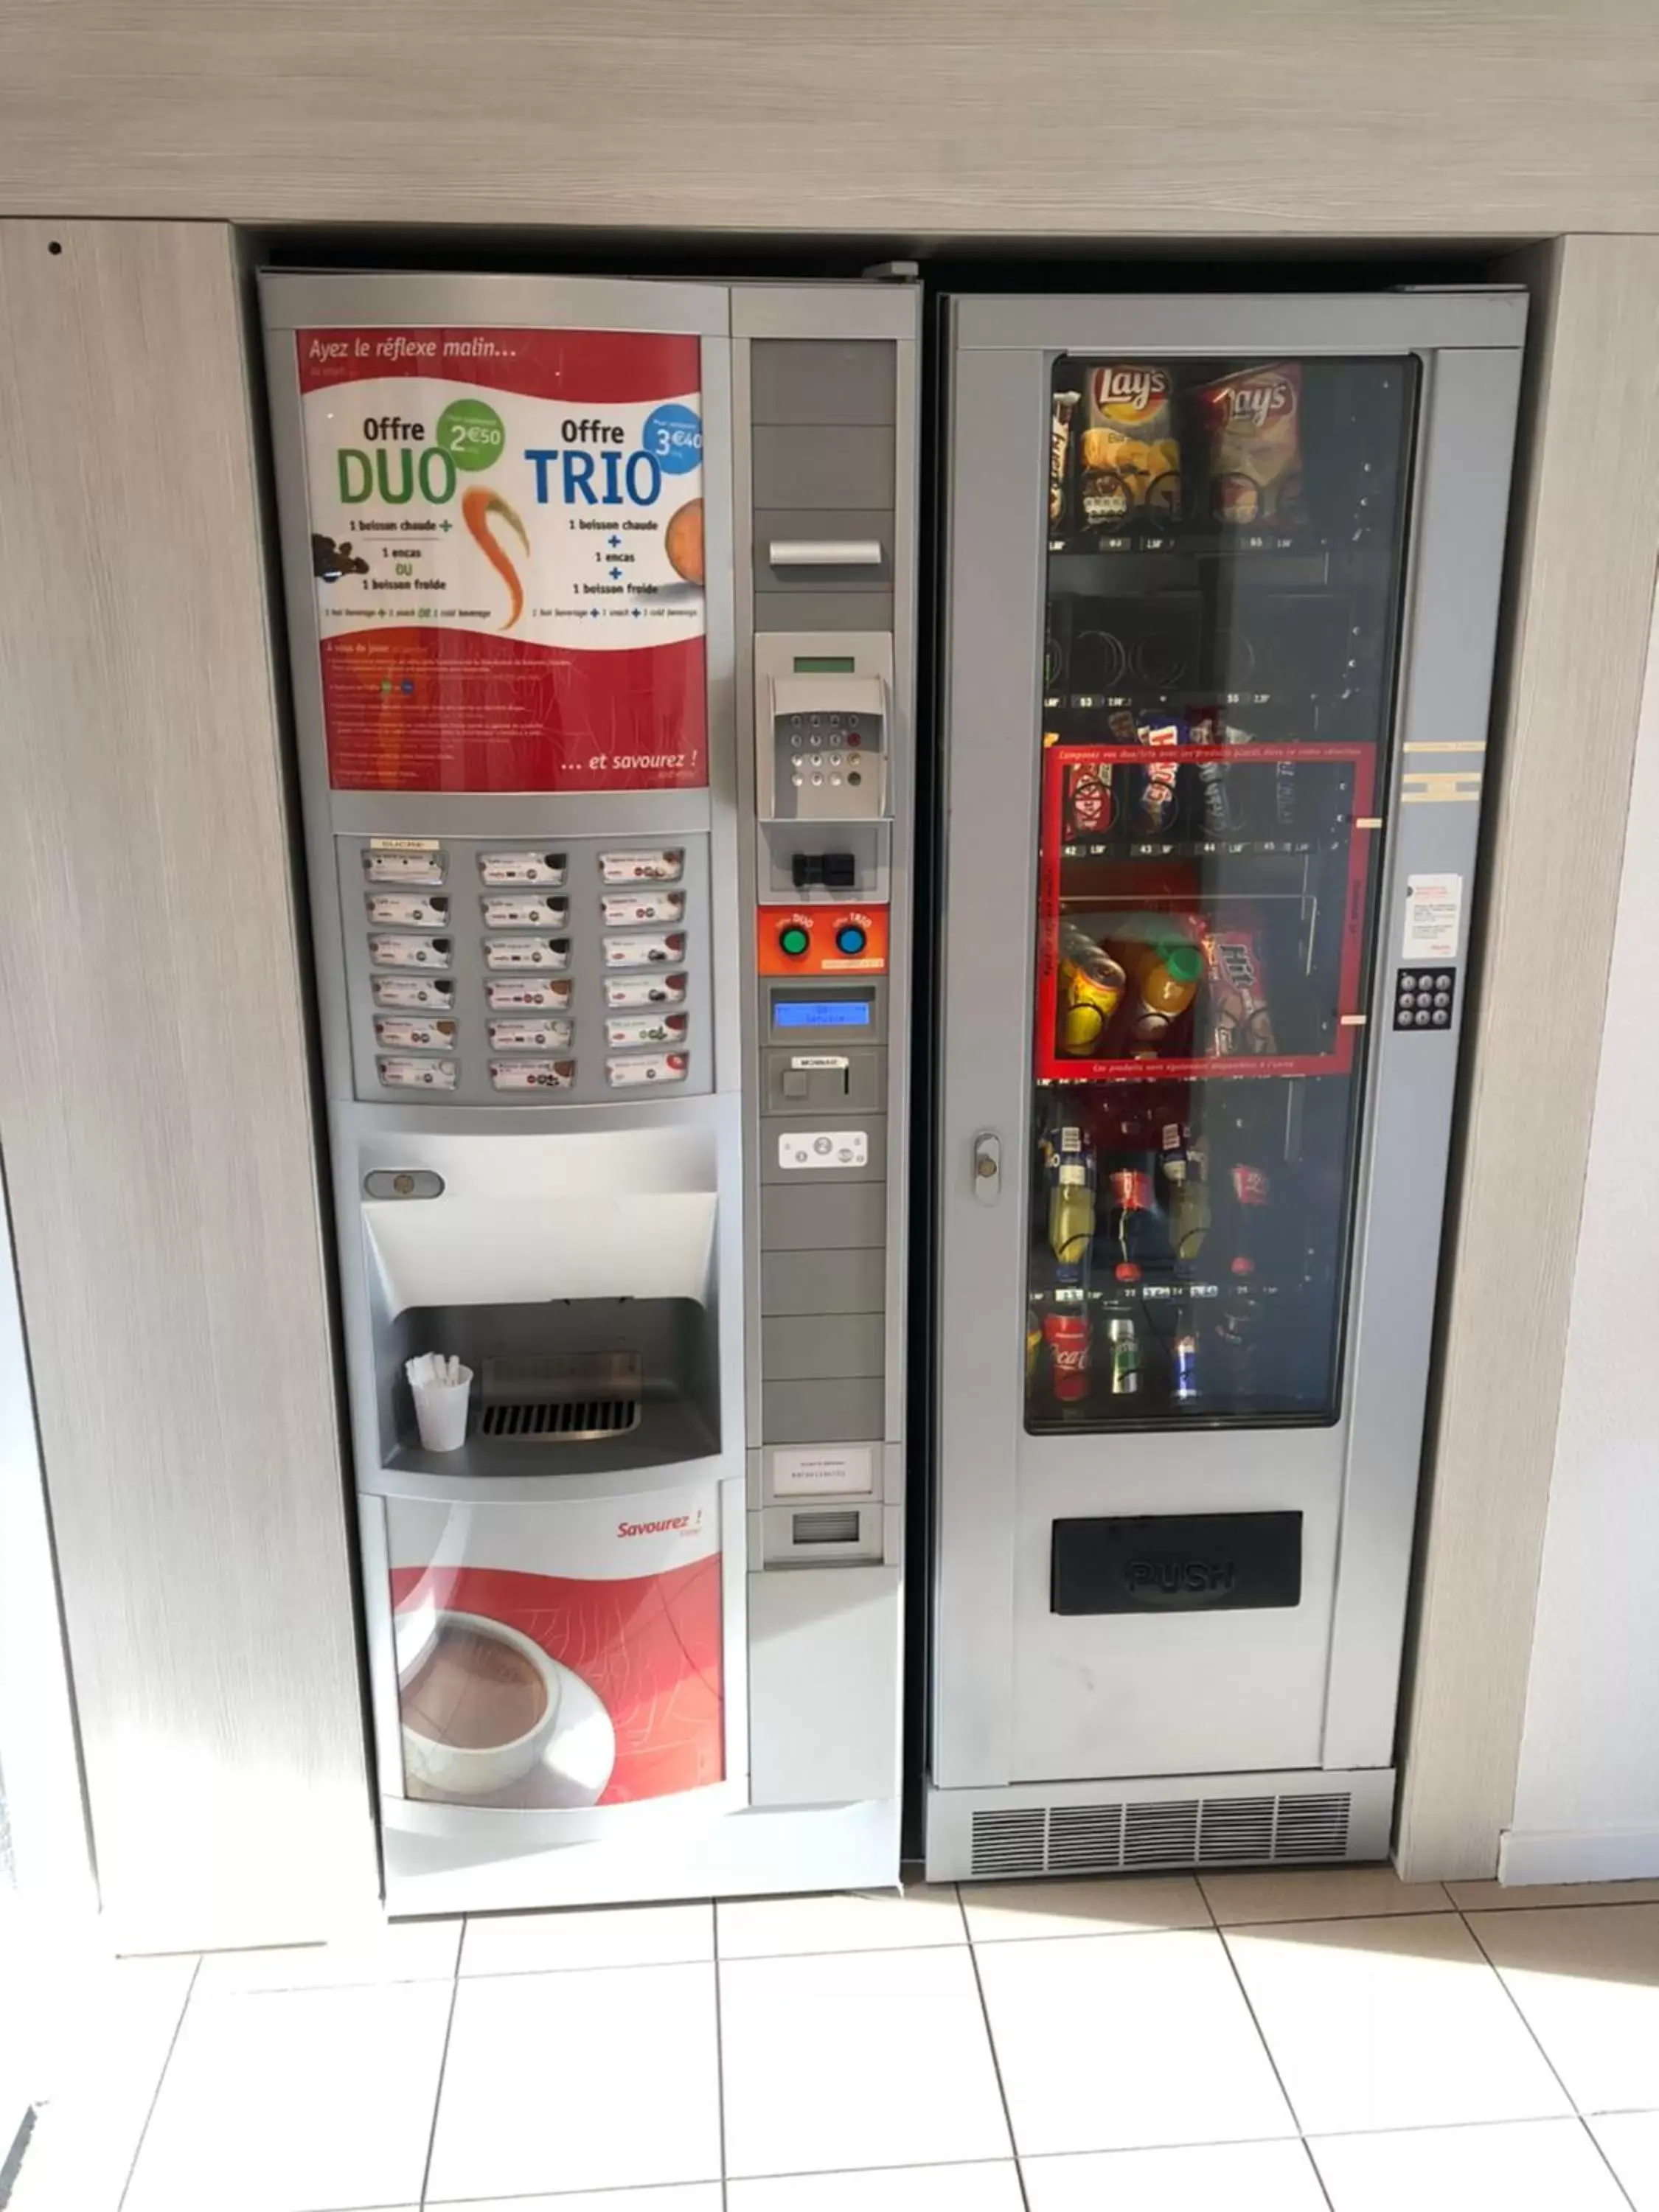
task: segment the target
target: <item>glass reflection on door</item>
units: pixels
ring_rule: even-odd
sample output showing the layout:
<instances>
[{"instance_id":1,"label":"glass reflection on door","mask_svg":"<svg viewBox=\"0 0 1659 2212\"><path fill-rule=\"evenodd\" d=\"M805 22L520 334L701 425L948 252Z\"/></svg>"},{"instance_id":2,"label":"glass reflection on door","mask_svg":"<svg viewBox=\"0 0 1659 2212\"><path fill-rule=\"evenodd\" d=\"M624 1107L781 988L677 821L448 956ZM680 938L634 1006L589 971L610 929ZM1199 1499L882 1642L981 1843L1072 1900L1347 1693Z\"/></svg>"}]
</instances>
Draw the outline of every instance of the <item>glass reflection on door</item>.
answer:
<instances>
[{"instance_id":1,"label":"glass reflection on door","mask_svg":"<svg viewBox=\"0 0 1659 2212\"><path fill-rule=\"evenodd\" d=\"M1039 786L1025 1405L1030 1431L1335 1419L1358 1142L1366 1001L1400 616L1416 366L1406 359L1126 360L1060 356L1054 368Z\"/></svg>"}]
</instances>

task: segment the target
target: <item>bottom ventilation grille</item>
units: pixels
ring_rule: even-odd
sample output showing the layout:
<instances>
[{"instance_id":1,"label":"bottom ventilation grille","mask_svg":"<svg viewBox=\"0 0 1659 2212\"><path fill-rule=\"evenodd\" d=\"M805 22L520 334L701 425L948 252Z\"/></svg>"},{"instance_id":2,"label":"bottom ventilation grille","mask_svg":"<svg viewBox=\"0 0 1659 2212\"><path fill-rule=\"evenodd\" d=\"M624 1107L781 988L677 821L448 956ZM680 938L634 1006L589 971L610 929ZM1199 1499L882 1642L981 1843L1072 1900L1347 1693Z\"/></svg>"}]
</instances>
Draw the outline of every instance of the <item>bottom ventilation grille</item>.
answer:
<instances>
[{"instance_id":1,"label":"bottom ventilation grille","mask_svg":"<svg viewBox=\"0 0 1659 2212\"><path fill-rule=\"evenodd\" d=\"M1347 1854L1352 1799L1347 1791L1316 1794L1243 1796L979 1810L971 1814L971 1873L987 1878L1192 1866L1340 1861Z\"/></svg>"}]
</instances>

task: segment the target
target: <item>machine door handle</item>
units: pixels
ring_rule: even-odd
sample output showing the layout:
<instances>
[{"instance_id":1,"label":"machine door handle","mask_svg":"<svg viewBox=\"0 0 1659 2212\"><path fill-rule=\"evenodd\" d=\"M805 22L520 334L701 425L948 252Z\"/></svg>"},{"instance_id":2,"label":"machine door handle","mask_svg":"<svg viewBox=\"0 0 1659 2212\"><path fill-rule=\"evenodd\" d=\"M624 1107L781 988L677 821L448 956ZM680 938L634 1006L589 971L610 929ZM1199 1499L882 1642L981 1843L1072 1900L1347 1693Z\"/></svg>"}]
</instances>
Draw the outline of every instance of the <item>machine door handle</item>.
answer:
<instances>
[{"instance_id":1,"label":"machine door handle","mask_svg":"<svg viewBox=\"0 0 1659 2212\"><path fill-rule=\"evenodd\" d=\"M975 1139L973 1150L974 1194L981 1205L990 1206L996 1203L1000 1194L1001 1160L1000 1140L995 1133L981 1132Z\"/></svg>"}]
</instances>

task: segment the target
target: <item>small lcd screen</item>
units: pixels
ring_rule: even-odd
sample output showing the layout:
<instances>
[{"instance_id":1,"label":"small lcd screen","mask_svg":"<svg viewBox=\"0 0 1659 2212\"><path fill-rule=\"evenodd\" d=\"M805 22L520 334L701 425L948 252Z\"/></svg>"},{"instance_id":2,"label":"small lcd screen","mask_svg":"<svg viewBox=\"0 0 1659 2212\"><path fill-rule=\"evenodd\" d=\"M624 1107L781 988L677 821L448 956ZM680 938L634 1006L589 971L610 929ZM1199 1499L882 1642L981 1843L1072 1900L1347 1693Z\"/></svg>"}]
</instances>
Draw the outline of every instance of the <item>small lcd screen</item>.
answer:
<instances>
[{"instance_id":1,"label":"small lcd screen","mask_svg":"<svg viewBox=\"0 0 1659 2212\"><path fill-rule=\"evenodd\" d=\"M775 1001L773 1011L775 1024L779 1029L868 1026L872 1018L872 1005L867 1000Z\"/></svg>"},{"instance_id":2,"label":"small lcd screen","mask_svg":"<svg viewBox=\"0 0 1659 2212\"><path fill-rule=\"evenodd\" d=\"M818 674L855 674L856 662L854 656L825 655L805 655L793 657L793 668L794 673L802 675Z\"/></svg>"}]
</instances>

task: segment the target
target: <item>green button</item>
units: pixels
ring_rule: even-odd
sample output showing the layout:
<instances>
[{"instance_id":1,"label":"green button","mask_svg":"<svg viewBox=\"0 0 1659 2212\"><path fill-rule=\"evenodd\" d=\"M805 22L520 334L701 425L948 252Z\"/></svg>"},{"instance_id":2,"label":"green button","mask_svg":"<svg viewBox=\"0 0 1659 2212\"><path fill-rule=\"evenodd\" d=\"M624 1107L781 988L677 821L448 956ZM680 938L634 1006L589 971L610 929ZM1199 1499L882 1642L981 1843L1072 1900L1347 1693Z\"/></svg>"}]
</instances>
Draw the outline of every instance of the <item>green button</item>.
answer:
<instances>
[{"instance_id":1,"label":"green button","mask_svg":"<svg viewBox=\"0 0 1659 2212\"><path fill-rule=\"evenodd\" d=\"M787 957L797 957L804 956L809 948L810 938L806 929L799 925L788 925L781 930L779 939L781 950Z\"/></svg>"}]
</instances>

